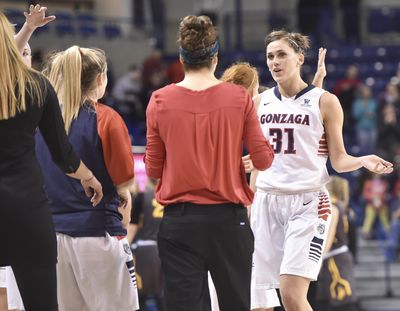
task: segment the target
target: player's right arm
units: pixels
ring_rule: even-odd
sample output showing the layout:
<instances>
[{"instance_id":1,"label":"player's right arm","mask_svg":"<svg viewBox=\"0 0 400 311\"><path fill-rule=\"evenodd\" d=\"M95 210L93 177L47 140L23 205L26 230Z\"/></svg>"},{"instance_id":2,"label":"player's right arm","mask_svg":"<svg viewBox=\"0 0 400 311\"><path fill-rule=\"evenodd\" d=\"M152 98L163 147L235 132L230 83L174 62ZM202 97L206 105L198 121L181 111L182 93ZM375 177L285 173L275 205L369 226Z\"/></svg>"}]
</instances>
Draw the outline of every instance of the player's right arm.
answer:
<instances>
[{"instance_id":1,"label":"player's right arm","mask_svg":"<svg viewBox=\"0 0 400 311\"><path fill-rule=\"evenodd\" d=\"M29 12L24 12L25 18L26 16L26 21L20 31L16 34L15 38L18 49L22 54L25 47L33 33L38 27L41 27L56 19L54 15L50 16L46 16L47 7L42 7L38 4L35 6L31 4L29 8Z\"/></svg>"}]
</instances>

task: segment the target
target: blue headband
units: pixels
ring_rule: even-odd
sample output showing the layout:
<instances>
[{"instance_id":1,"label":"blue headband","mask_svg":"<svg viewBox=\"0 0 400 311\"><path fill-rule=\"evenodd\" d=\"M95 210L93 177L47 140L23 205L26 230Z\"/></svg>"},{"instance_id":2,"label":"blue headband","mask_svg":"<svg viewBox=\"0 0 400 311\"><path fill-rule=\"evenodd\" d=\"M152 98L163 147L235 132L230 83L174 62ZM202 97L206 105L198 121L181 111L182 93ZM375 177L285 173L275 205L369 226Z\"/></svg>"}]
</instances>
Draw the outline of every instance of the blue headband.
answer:
<instances>
[{"instance_id":1,"label":"blue headband","mask_svg":"<svg viewBox=\"0 0 400 311\"><path fill-rule=\"evenodd\" d=\"M216 40L212 45L206 48L198 50L193 51L189 51L181 47L179 49L180 56L182 57L185 63L190 64L199 64L204 63L208 61L217 53L219 48L219 44Z\"/></svg>"}]
</instances>

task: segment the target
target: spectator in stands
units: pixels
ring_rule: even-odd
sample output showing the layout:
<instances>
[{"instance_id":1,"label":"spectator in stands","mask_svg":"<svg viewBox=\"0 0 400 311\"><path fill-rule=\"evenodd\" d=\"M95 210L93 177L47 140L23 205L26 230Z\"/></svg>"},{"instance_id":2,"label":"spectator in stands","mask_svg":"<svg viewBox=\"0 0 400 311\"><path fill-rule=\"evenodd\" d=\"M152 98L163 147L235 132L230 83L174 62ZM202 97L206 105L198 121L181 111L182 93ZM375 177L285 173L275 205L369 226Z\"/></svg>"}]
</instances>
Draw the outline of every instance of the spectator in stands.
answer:
<instances>
[{"instance_id":1,"label":"spectator in stands","mask_svg":"<svg viewBox=\"0 0 400 311\"><path fill-rule=\"evenodd\" d=\"M365 209L365 215L364 222L362 228L362 232L365 238L371 238L373 235L373 229L376 217L377 215L383 228L387 233L389 226L389 216L387 190L388 192L388 184L386 180L380 175L372 173L368 179L364 182L363 189L363 198L366 202Z\"/></svg>"},{"instance_id":2,"label":"spectator in stands","mask_svg":"<svg viewBox=\"0 0 400 311\"><path fill-rule=\"evenodd\" d=\"M393 189L392 195L393 195L390 201L391 212L391 216L392 220L391 222L390 229L387 236L387 246L385 250L385 255L388 262L392 263L396 260L397 256L397 251L399 247L400 237L400 177L396 182Z\"/></svg>"},{"instance_id":3,"label":"spectator in stands","mask_svg":"<svg viewBox=\"0 0 400 311\"><path fill-rule=\"evenodd\" d=\"M400 116L400 85L392 82L389 82L386 86L384 92L381 94L380 99L380 105L381 109L385 109L383 108L388 104L394 105L396 116L398 119Z\"/></svg>"},{"instance_id":4,"label":"spectator in stands","mask_svg":"<svg viewBox=\"0 0 400 311\"><path fill-rule=\"evenodd\" d=\"M136 65L132 65L126 73L116 81L115 85L113 89L112 94L116 102L115 101L116 106L115 107L118 112L123 116L126 122L133 120L144 120L144 108L142 96L142 85L141 76L142 72L140 67Z\"/></svg>"},{"instance_id":5,"label":"spectator in stands","mask_svg":"<svg viewBox=\"0 0 400 311\"><path fill-rule=\"evenodd\" d=\"M162 58L162 51L156 48L151 51L151 53L144 61L142 67L142 84L145 104L147 104L150 98L153 91L162 87L167 83L166 78L166 67L164 62Z\"/></svg>"},{"instance_id":6,"label":"spectator in stands","mask_svg":"<svg viewBox=\"0 0 400 311\"><path fill-rule=\"evenodd\" d=\"M400 125L398 117L396 113L396 108L394 103L388 103L384 105L382 113L379 124L378 145L380 154L382 154L390 160L393 160L399 146L400 129Z\"/></svg>"},{"instance_id":7,"label":"spectator in stands","mask_svg":"<svg viewBox=\"0 0 400 311\"><path fill-rule=\"evenodd\" d=\"M177 59L174 61L168 66L167 71L167 76L169 83L177 83L183 80L184 78L184 74L183 67L179 59Z\"/></svg>"},{"instance_id":8,"label":"spectator in stands","mask_svg":"<svg viewBox=\"0 0 400 311\"><path fill-rule=\"evenodd\" d=\"M349 131L353 126L352 109L352 105L356 97L356 93L359 86L361 82L358 78L358 67L353 64L347 67L346 76L338 81L334 87L333 92L338 98L342 106L344 113L344 122L343 126L345 131Z\"/></svg>"},{"instance_id":9,"label":"spectator in stands","mask_svg":"<svg viewBox=\"0 0 400 311\"><path fill-rule=\"evenodd\" d=\"M355 122L356 131L357 139L361 154L370 154L376 152L377 128L377 108L378 108L376 99L372 95L371 89L366 85L360 84L357 97L354 102L352 106L352 111Z\"/></svg>"}]
</instances>

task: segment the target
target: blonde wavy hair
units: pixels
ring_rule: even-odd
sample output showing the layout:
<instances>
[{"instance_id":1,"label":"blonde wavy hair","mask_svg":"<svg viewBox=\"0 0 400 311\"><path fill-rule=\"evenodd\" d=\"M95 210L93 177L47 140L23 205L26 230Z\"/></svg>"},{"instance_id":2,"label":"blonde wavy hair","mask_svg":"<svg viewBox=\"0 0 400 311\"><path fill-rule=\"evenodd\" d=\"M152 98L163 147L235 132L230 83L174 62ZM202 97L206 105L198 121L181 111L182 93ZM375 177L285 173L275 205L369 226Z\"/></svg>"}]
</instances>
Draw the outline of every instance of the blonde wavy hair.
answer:
<instances>
[{"instance_id":1,"label":"blonde wavy hair","mask_svg":"<svg viewBox=\"0 0 400 311\"><path fill-rule=\"evenodd\" d=\"M347 208L349 204L349 182L345 179L341 177L337 176L331 176L330 180L326 187L329 192L331 199L332 203L335 204L339 202L343 204L343 207Z\"/></svg>"},{"instance_id":2,"label":"blonde wavy hair","mask_svg":"<svg viewBox=\"0 0 400 311\"><path fill-rule=\"evenodd\" d=\"M90 97L91 92L96 88L95 81L99 74L107 72L107 63L105 54L103 50L92 48L85 48L73 46L64 51L53 54L49 59L43 72L48 78L52 84L58 96L59 101L62 106L62 111L66 132L68 133L72 123L78 116L80 107L87 101L94 102Z\"/></svg>"},{"instance_id":3,"label":"blonde wavy hair","mask_svg":"<svg viewBox=\"0 0 400 311\"><path fill-rule=\"evenodd\" d=\"M0 90L0 120L6 120L13 117L18 113L26 111L26 92L31 96L32 103L41 105L43 100L43 94L44 90L41 89L40 81L35 74L37 72L26 65L16 45L14 37L14 29L4 14L0 12Z\"/></svg>"},{"instance_id":4,"label":"blonde wavy hair","mask_svg":"<svg viewBox=\"0 0 400 311\"><path fill-rule=\"evenodd\" d=\"M251 92L256 85L259 81L257 69L246 62L238 62L233 65L225 70L221 78L222 81L229 82L239 85L244 87Z\"/></svg>"}]
</instances>

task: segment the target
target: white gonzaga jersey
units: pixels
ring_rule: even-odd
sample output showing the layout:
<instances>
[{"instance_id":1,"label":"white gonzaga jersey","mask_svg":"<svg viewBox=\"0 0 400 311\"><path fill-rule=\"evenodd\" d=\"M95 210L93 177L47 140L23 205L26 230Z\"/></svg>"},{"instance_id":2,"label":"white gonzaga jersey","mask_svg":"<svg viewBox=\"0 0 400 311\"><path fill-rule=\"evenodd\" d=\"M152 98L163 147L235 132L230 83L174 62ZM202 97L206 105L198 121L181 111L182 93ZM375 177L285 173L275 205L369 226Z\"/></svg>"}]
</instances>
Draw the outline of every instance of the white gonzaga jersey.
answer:
<instances>
[{"instance_id":1,"label":"white gonzaga jersey","mask_svg":"<svg viewBox=\"0 0 400 311\"><path fill-rule=\"evenodd\" d=\"M265 171L260 171L256 181L257 188L268 192L281 193L295 193L319 190L328 182L329 178L326 167L326 163L328 156L328 148L319 106L320 97L326 90L310 85L291 98L286 98L281 95L277 86L262 93L259 107L257 113L263 133L274 149L275 156L271 167Z\"/></svg>"}]
</instances>

